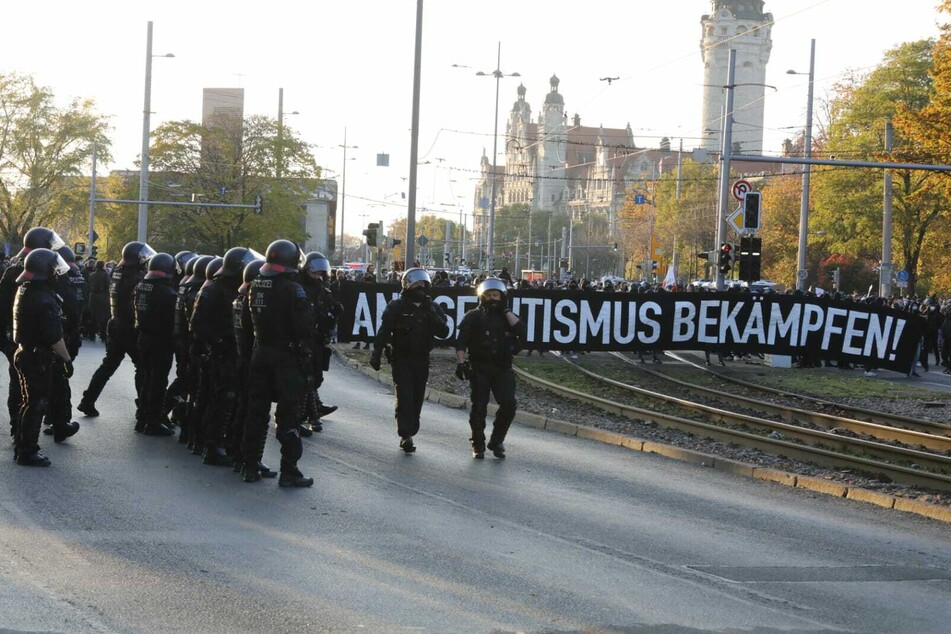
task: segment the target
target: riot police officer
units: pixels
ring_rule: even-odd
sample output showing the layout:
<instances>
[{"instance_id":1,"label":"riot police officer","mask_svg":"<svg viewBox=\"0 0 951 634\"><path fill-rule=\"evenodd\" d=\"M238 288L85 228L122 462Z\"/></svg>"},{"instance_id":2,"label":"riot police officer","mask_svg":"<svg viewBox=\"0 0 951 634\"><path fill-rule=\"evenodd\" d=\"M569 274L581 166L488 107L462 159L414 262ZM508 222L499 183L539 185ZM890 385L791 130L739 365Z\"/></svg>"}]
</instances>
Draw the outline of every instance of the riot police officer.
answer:
<instances>
[{"instance_id":1,"label":"riot police officer","mask_svg":"<svg viewBox=\"0 0 951 634\"><path fill-rule=\"evenodd\" d=\"M106 271L104 261L100 260L95 263L94 271L90 273L88 280L89 304L90 317L93 326L90 339L94 340L97 334L102 342L106 340L106 330L109 317L109 292L110 280L109 275Z\"/></svg>"},{"instance_id":2,"label":"riot police officer","mask_svg":"<svg viewBox=\"0 0 951 634\"><path fill-rule=\"evenodd\" d=\"M188 427L188 421L193 403L195 380L193 376L194 372L191 361L189 322L195 296L204 282L204 271L213 256L199 256L190 260L185 264L177 295L173 331L176 359L176 376L166 393L166 407L171 413L171 419L180 426L179 442L183 444L190 443L191 431Z\"/></svg>"},{"instance_id":3,"label":"riot police officer","mask_svg":"<svg viewBox=\"0 0 951 634\"><path fill-rule=\"evenodd\" d=\"M182 338L180 334L179 307L183 291L182 287L187 278L191 276L194 262L199 256L192 251L180 251L175 256L175 274L170 284L176 291L176 301L172 336L174 351L175 371L175 377L165 390L165 400L162 407L163 417L163 423L178 424L182 417L185 398L185 369L187 365L187 346L182 345Z\"/></svg>"},{"instance_id":4,"label":"riot police officer","mask_svg":"<svg viewBox=\"0 0 951 634\"><path fill-rule=\"evenodd\" d=\"M71 362L75 360L82 344L82 332L83 308L86 298L86 283L75 261L75 256L71 248L65 245L56 250L68 266L66 273L56 276L55 289L60 299L64 317L63 332L64 339ZM59 389L53 391L50 396L46 422L50 426L44 430L44 434L53 435L58 421L62 424L70 423L72 417L71 392L69 381L63 381Z\"/></svg>"},{"instance_id":5,"label":"riot police officer","mask_svg":"<svg viewBox=\"0 0 951 634\"><path fill-rule=\"evenodd\" d=\"M265 263L250 288L249 303L255 338L248 379L248 406L243 440L244 482L253 482L260 479L259 465L261 458L260 438L267 428L270 403L277 401L276 413L277 437L281 445L280 487L312 487L313 479L302 475L297 465L303 450L297 418L306 387L307 343L313 331L313 316L305 291L297 281L300 253L297 245L287 240L276 240L268 246Z\"/></svg>"},{"instance_id":6,"label":"riot police officer","mask_svg":"<svg viewBox=\"0 0 951 634\"><path fill-rule=\"evenodd\" d=\"M337 406L324 405L319 396L319 389L323 381L323 373L328 370L332 352L329 346L338 319L343 308L341 304L335 300L328 287L331 267L329 261L321 252L310 252L304 256L304 261L301 272L301 283L305 290L314 312L315 328L310 343L312 364L309 375L303 410L304 414L302 428L305 435L310 431L322 431L321 417L328 415L337 410Z\"/></svg>"},{"instance_id":7,"label":"riot police officer","mask_svg":"<svg viewBox=\"0 0 951 634\"><path fill-rule=\"evenodd\" d=\"M426 294L431 286L431 280L427 270L420 268L410 268L403 275L401 296L387 304L382 316L381 325L376 337L370 365L378 371L381 366L381 356L385 347L390 346L390 361L397 400L395 414L401 449L406 453L413 453L416 449L413 438L419 431L420 418L429 372L430 353L434 346L435 337L447 337L450 331L447 319L441 308Z\"/></svg>"},{"instance_id":8,"label":"riot police officer","mask_svg":"<svg viewBox=\"0 0 951 634\"><path fill-rule=\"evenodd\" d=\"M15 436L17 422L21 408L21 393L18 376L14 362L14 354L17 348L12 338L13 310L18 284L17 280L24 270L24 260L31 251L38 248L46 248L54 251L65 245L62 239L53 231L44 227L33 227L24 234L22 249L13 259L0 278L0 348L7 358L10 382L8 392L7 406L10 417L11 435Z\"/></svg>"},{"instance_id":9,"label":"riot police officer","mask_svg":"<svg viewBox=\"0 0 951 634\"><path fill-rule=\"evenodd\" d=\"M48 412L52 393L62 389L74 370L63 337L63 319L61 303L55 291L55 276L65 274L69 267L60 255L50 249L31 249L25 259L23 272L15 280L20 286L15 297L13 323L13 339L19 346L13 358L21 390L22 403L15 443L15 459L18 465L33 466L48 466L51 461L39 451L38 441L42 418ZM78 432L79 424L53 417L54 441L61 442Z\"/></svg>"},{"instance_id":10,"label":"riot police officer","mask_svg":"<svg viewBox=\"0 0 951 634\"><path fill-rule=\"evenodd\" d=\"M193 396L189 419L187 424L190 430L190 447L193 455L203 455L205 448L205 414L213 399L212 395L210 341L205 337L206 331L200 331L195 316L199 303L198 299L204 289L209 286L223 262L222 256L214 256L203 269L205 280L199 289L192 304L189 326L190 348L190 367L194 369L195 383L190 385L189 389L194 391L189 395ZM227 456L221 456L221 464L227 464ZM217 463L218 452L215 452L214 458Z\"/></svg>"},{"instance_id":11,"label":"riot police officer","mask_svg":"<svg viewBox=\"0 0 951 634\"><path fill-rule=\"evenodd\" d=\"M134 289L144 276L144 269L147 262L156 252L148 245L134 240L123 247L121 263L113 269L110 278L110 305L111 317L107 326L106 352L101 364L94 374L77 409L88 416L99 416L95 404L106 384L127 354L135 367L135 384L137 393L141 391L141 376L138 367L137 335L135 331L134 304ZM137 430L142 431L141 413L137 402L135 419Z\"/></svg>"},{"instance_id":12,"label":"riot police officer","mask_svg":"<svg viewBox=\"0 0 951 634\"><path fill-rule=\"evenodd\" d=\"M237 375L238 385L233 428L229 432L229 450L235 461L235 471L243 471L244 466L243 449L244 426L247 413L248 397L248 379L250 363L254 346L254 331L248 299L251 284L258 276L261 268L265 262L261 259L250 262L243 271L243 281L232 304L233 327L237 353ZM260 432L256 455L263 455L268 430L266 425ZM259 460L258 470L261 477L272 478L279 475Z\"/></svg>"},{"instance_id":13,"label":"riot police officer","mask_svg":"<svg viewBox=\"0 0 951 634\"><path fill-rule=\"evenodd\" d=\"M175 261L169 253L158 253L150 258L144 279L134 288L135 327L138 333L137 341L142 379L138 397L142 414L140 431L146 435L155 436L170 436L175 433L163 420L163 404L174 352L172 344L175 305L177 294L172 284L175 276Z\"/></svg>"},{"instance_id":14,"label":"riot police officer","mask_svg":"<svg viewBox=\"0 0 951 634\"><path fill-rule=\"evenodd\" d=\"M191 323L197 340L203 342L207 353L208 393L209 397L202 424L204 435L204 464L216 466L232 465L233 460L225 450L227 432L232 426L237 388L237 354L233 322L233 303L242 280L243 270L250 262L264 258L258 252L245 247L234 247L226 252L218 269L201 288L197 297Z\"/></svg>"},{"instance_id":15,"label":"riot police officer","mask_svg":"<svg viewBox=\"0 0 951 634\"><path fill-rule=\"evenodd\" d=\"M471 390L471 407L469 421L472 435L470 439L473 458L482 459L487 448L499 459L505 457L504 439L516 412L515 381L512 365L513 355L517 353L525 336L524 326L506 304L507 285L500 278L489 277L479 284L477 291L479 306L467 312L460 323L456 347L457 366L456 375L460 380L469 379ZM499 404L488 445L485 436L486 416L490 392Z\"/></svg>"}]
</instances>

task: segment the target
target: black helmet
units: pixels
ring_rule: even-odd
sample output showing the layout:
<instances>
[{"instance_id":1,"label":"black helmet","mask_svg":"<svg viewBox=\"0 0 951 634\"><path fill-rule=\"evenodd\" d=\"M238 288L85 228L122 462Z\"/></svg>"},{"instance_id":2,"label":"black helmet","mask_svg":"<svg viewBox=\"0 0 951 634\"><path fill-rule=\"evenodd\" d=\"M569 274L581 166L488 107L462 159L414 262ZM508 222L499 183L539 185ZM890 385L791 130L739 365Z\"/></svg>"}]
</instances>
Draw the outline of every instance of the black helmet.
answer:
<instances>
[{"instance_id":1,"label":"black helmet","mask_svg":"<svg viewBox=\"0 0 951 634\"><path fill-rule=\"evenodd\" d=\"M248 284L258 277L262 267L265 263L264 260L253 260L245 266L242 277L244 283Z\"/></svg>"},{"instance_id":2,"label":"black helmet","mask_svg":"<svg viewBox=\"0 0 951 634\"><path fill-rule=\"evenodd\" d=\"M300 262L301 253L299 247L294 243L285 239L280 239L271 243L267 248L265 257L266 261L265 265L260 269L260 275L266 277L273 277L285 273L297 273Z\"/></svg>"},{"instance_id":3,"label":"black helmet","mask_svg":"<svg viewBox=\"0 0 951 634\"><path fill-rule=\"evenodd\" d=\"M480 302L484 300L483 296L486 291L493 290L499 291L504 302L508 290L505 282L498 278L494 277L488 277L479 284L477 288L476 293Z\"/></svg>"},{"instance_id":4,"label":"black helmet","mask_svg":"<svg viewBox=\"0 0 951 634\"><path fill-rule=\"evenodd\" d=\"M206 281L206 270L208 265L214 258L214 256L204 255L193 260L193 267L192 272L186 281L188 283L200 283Z\"/></svg>"},{"instance_id":5,"label":"black helmet","mask_svg":"<svg viewBox=\"0 0 951 634\"><path fill-rule=\"evenodd\" d=\"M227 277L240 278L245 267L251 262L255 260L264 260L263 256L259 253L252 249L244 247L233 247L226 252L223 258L223 263L215 275L217 277Z\"/></svg>"},{"instance_id":6,"label":"black helmet","mask_svg":"<svg viewBox=\"0 0 951 634\"><path fill-rule=\"evenodd\" d=\"M182 282L186 282L189 277L193 274L196 262L201 256L195 255L197 256L188 260L183 267Z\"/></svg>"},{"instance_id":7,"label":"black helmet","mask_svg":"<svg viewBox=\"0 0 951 634\"><path fill-rule=\"evenodd\" d=\"M160 279L172 279L176 272L176 264L175 260L170 254L164 253L158 253L149 259L145 279L149 280Z\"/></svg>"},{"instance_id":8,"label":"black helmet","mask_svg":"<svg viewBox=\"0 0 951 634\"><path fill-rule=\"evenodd\" d=\"M79 268L75 261L76 259L73 251L68 245L64 245L55 250L63 259L67 264L71 270L79 271Z\"/></svg>"},{"instance_id":9,"label":"black helmet","mask_svg":"<svg viewBox=\"0 0 951 634\"><path fill-rule=\"evenodd\" d=\"M44 227L33 227L25 233L23 240L23 244L24 250L28 253L31 249L43 248L55 251L66 244L55 231ZM26 254L21 251L22 255Z\"/></svg>"},{"instance_id":10,"label":"black helmet","mask_svg":"<svg viewBox=\"0 0 951 634\"><path fill-rule=\"evenodd\" d=\"M156 253L149 245L138 241L133 241L126 244L123 248L120 266L142 266Z\"/></svg>"},{"instance_id":11,"label":"black helmet","mask_svg":"<svg viewBox=\"0 0 951 634\"><path fill-rule=\"evenodd\" d=\"M205 279L209 280L213 279L216 274L221 268L223 264L223 258L219 256L215 256L207 265L205 272Z\"/></svg>"},{"instance_id":12,"label":"black helmet","mask_svg":"<svg viewBox=\"0 0 951 634\"><path fill-rule=\"evenodd\" d=\"M425 269L419 268L411 268L406 270L402 277L402 288L405 290L421 286L427 288L431 286L431 279L429 274Z\"/></svg>"},{"instance_id":13,"label":"black helmet","mask_svg":"<svg viewBox=\"0 0 951 634\"><path fill-rule=\"evenodd\" d=\"M62 275L69 271L69 266L57 252L44 248L37 248L31 250L26 256L24 264L24 270L16 280L17 284L29 281L44 281L53 279L56 275Z\"/></svg>"},{"instance_id":14,"label":"black helmet","mask_svg":"<svg viewBox=\"0 0 951 634\"><path fill-rule=\"evenodd\" d=\"M308 252L303 259L303 269L305 273L315 272L318 273L325 273L324 278L329 277L331 269L329 261L321 252Z\"/></svg>"},{"instance_id":15,"label":"black helmet","mask_svg":"<svg viewBox=\"0 0 951 634\"><path fill-rule=\"evenodd\" d=\"M191 251L184 250L177 253L174 257L177 275L184 276L186 273L186 269L187 263L198 257L198 255Z\"/></svg>"}]
</instances>

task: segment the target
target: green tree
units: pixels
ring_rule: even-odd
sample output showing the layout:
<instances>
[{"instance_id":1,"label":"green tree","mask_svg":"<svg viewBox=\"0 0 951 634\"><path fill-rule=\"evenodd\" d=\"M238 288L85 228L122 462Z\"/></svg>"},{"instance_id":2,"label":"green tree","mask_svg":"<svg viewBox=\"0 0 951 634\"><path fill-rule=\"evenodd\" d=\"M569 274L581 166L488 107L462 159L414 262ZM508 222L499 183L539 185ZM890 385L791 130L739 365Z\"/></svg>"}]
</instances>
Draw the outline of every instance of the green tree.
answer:
<instances>
[{"instance_id":1,"label":"green tree","mask_svg":"<svg viewBox=\"0 0 951 634\"><path fill-rule=\"evenodd\" d=\"M935 43L929 39L901 45L886 53L883 63L865 76L852 77L838 86L828 109L830 117L823 144L819 148L822 153L844 159L879 160L916 158L930 163L936 157L923 152L910 127L903 123L927 107L933 91L933 82L930 73ZM815 222L809 229L825 231L822 241L832 253L877 260L881 257L882 213L882 171L867 169L822 168L815 171L813 197ZM893 185L893 227L895 263L910 272L909 292L914 293L919 275L922 249L937 221L948 218L948 199L937 187L940 177L930 172L895 170ZM895 127L894 150L890 156L885 153L885 124L901 111L905 118Z\"/></svg>"},{"instance_id":2,"label":"green tree","mask_svg":"<svg viewBox=\"0 0 951 634\"><path fill-rule=\"evenodd\" d=\"M274 239L285 238L300 242L306 237L303 228L304 203L313 193L320 170L306 144L287 126L278 140L276 120L261 116L253 116L239 123L225 120L204 125L189 121L168 122L153 132L151 155L154 185L151 191L153 197L195 203L194 207L170 207L154 206L150 218L150 241L155 247L173 252L182 248L221 253L233 246L251 246L261 250ZM253 204L260 194L264 199L264 212L259 215L250 209L212 208L202 203ZM282 177L277 179L277 169L280 156Z\"/></svg>"},{"instance_id":3,"label":"green tree","mask_svg":"<svg viewBox=\"0 0 951 634\"><path fill-rule=\"evenodd\" d=\"M65 107L57 106L51 89L37 86L31 77L18 74L0 74L0 217L0 231L5 241L16 245L29 227L38 225L57 226L83 210L77 190L86 189L80 177L82 168L89 164L93 146L97 147L99 161L109 161L109 144L106 119L95 112L93 100L74 99Z\"/></svg>"}]
</instances>

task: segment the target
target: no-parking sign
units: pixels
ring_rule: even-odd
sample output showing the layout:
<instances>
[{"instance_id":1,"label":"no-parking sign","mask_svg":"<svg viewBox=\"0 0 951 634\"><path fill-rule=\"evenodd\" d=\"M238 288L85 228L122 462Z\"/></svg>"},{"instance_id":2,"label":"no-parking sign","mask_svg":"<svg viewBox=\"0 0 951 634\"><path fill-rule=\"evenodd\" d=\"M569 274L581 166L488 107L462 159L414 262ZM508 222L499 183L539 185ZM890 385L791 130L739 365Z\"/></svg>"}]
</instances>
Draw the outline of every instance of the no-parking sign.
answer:
<instances>
[{"instance_id":1,"label":"no-parking sign","mask_svg":"<svg viewBox=\"0 0 951 634\"><path fill-rule=\"evenodd\" d=\"M749 181L745 180L737 180L732 187L732 193L735 199L742 202L748 192L752 191L752 187Z\"/></svg>"}]
</instances>

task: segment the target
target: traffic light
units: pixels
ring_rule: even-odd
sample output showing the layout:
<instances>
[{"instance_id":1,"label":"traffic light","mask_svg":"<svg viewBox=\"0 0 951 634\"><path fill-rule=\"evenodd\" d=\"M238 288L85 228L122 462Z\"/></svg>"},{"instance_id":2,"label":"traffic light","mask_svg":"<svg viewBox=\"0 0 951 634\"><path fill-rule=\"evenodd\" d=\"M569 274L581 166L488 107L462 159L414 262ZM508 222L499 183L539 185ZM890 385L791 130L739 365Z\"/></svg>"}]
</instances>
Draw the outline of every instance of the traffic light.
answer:
<instances>
[{"instance_id":1,"label":"traffic light","mask_svg":"<svg viewBox=\"0 0 951 634\"><path fill-rule=\"evenodd\" d=\"M93 245L91 249L91 257L94 258L98 258L98 246L94 245Z\"/></svg>"},{"instance_id":2,"label":"traffic light","mask_svg":"<svg viewBox=\"0 0 951 634\"><path fill-rule=\"evenodd\" d=\"M385 244L386 248L391 249L398 245L402 243L403 240L390 237L387 237Z\"/></svg>"},{"instance_id":3,"label":"traffic light","mask_svg":"<svg viewBox=\"0 0 951 634\"><path fill-rule=\"evenodd\" d=\"M619 244L617 243L619 242L614 242L613 245L613 249L614 251L618 251Z\"/></svg>"},{"instance_id":4,"label":"traffic light","mask_svg":"<svg viewBox=\"0 0 951 634\"><path fill-rule=\"evenodd\" d=\"M721 243L718 258L718 267L720 272L724 275L729 274L732 268L734 260L733 245L729 243Z\"/></svg>"},{"instance_id":5,"label":"traffic light","mask_svg":"<svg viewBox=\"0 0 951 634\"><path fill-rule=\"evenodd\" d=\"M738 256L739 260L739 279L752 283L759 280L761 276L761 245L762 241L760 238L744 237L741 240Z\"/></svg>"},{"instance_id":6,"label":"traffic light","mask_svg":"<svg viewBox=\"0 0 951 634\"><path fill-rule=\"evenodd\" d=\"M841 268L838 267L832 271L833 289L836 291L841 291L840 284Z\"/></svg>"},{"instance_id":7,"label":"traffic light","mask_svg":"<svg viewBox=\"0 0 951 634\"><path fill-rule=\"evenodd\" d=\"M744 229L756 231L760 229L761 193L757 192L748 192L744 198Z\"/></svg>"},{"instance_id":8,"label":"traffic light","mask_svg":"<svg viewBox=\"0 0 951 634\"><path fill-rule=\"evenodd\" d=\"M370 223L367 228L362 232L366 239L367 245L373 247L377 247L378 243L379 223Z\"/></svg>"}]
</instances>

